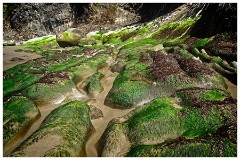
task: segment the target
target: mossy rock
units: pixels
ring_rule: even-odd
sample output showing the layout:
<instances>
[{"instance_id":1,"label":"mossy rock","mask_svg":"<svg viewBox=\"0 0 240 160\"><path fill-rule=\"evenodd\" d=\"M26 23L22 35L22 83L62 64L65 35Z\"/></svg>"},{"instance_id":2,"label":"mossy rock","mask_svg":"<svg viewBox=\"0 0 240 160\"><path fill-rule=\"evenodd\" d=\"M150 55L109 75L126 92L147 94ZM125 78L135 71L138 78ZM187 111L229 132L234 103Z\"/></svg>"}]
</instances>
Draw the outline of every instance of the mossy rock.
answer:
<instances>
[{"instance_id":1,"label":"mossy rock","mask_svg":"<svg viewBox=\"0 0 240 160\"><path fill-rule=\"evenodd\" d=\"M169 139L173 139L178 137L182 134L184 130L181 127L181 125L178 117L180 110L174 107L173 99L163 98L157 98L157 99L135 111L133 111L133 113L129 119L125 122L128 124L129 132L128 131L129 138L133 144L149 144L160 143L164 141Z\"/></svg>"},{"instance_id":2,"label":"mossy rock","mask_svg":"<svg viewBox=\"0 0 240 160\"><path fill-rule=\"evenodd\" d=\"M111 121L108 125L102 137L103 141L103 147L101 156L104 157L112 157L123 156L124 152L122 151L124 150L128 147L127 144L130 146L129 141L126 134L128 130L126 125L121 123L118 123L118 121Z\"/></svg>"},{"instance_id":3,"label":"mossy rock","mask_svg":"<svg viewBox=\"0 0 240 160\"><path fill-rule=\"evenodd\" d=\"M118 85L118 87L113 87L107 96L104 103L114 108L119 108L123 109L130 108L139 103L147 99L149 99L151 85L148 84L144 82L136 81L126 81Z\"/></svg>"},{"instance_id":4,"label":"mossy rock","mask_svg":"<svg viewBox=\"0 0 240 160\"><path fill-rule=\"evenodd\" d=\"M191 105L197 104L201 102L208 101L222 101L226 98L230 97L230 94L227 92L223 90L216 89L212 89L196 88L188 88L190 89L185 89L177 91L176 93L179 98L183 101L184 105L189 106L193 106Z\"/></svg>"},{"instance_id":5,"label":"mossy rock","mask_svg":"<svg viewBox=\"0 0 240 160\"><path fill-rule=\"evenodd\" d=\"M47 71L51 73L51 72L55 72L64 71L72 67L78 66L79 65L84 62L87 58L83 57L79 57L77 58L76 57L66 60L62 61L64 62L60 62L56 64L54 64L48 67L46 67L41 70L46 71Z\"/></svg>"},{"instance_id":6,"label":"mossy rock","mask_svg":"<svg viewBox=\"0 0 240 160\"><path fill-rule=\"evenodd\" d=\"M33 102L22 96L11 96L3 105L3 143L4 147L6 147L19 137L24 135L25 134L27 130L38 117L40 117L40 112L39 110Z\"/></svg>"},{"instance_id":7,"label":"mossy rock","mask_svg":"<svg viewBox=\"0 0 240 160\"><path fill-rule=\"evenodd\" d=\"M163 144L167 142L175 139L179 137L183 137L187 139L194 139L198 138L200 139L203 137L210 136L217 133L217 131L224 127L233 126L236 130L237 118L237 113L236 100L228 97L223 99L222 95L213 96L209 96L209 94L217 94L206 90L202 89L203 91L198 93L200 96L199 103L195 104L191 106L189 105L187 106L176 98L158 98L142 106L139 106L128 114L123 117L117 119L121 121L117 121L118 125L122 125L126 126L125 131L127 131L127 137L131 143L132 147L140 145L146 145ZM106 142L114 137L110 133L106 133L108 138L107 138ZM232 143L236 143L236 136L233 135L231 139ZM103 149L106 150L110 150L109 148L112 145L109 145ZM120 140L115 136L116 142ZM116 151L119 153L122 153L122 151ZM113 155L118 153L111 153ZM154 156L153 154L148 156ZM117 132L117 130L112 132ZM120 142L118 147L119 149ZM111 150L113 152L115 150Z\"/></svg>"},{"instance_id":8,"label":"mossy rock","mask_svg":"<svg viewBox=\"0 0 240 160\"><path fill-rule=\"evenodd\" d=\"M44 120L39 128L27 139L16 148L9 156L16 157L70 157L85 156L85 145L87 137L91 128L91 124L89 112L89 106L83 102L79 101L73 101L59 107L51 112Z\"/></svg>"},{"instance_id":9,"label":"mossy rock","mask_svg":"<svg viewBox=\"0 0 240 160\"><path fill-rule=\"evenodd\" d=\"M81 85L81 87L91 95L96 95L100 93L104 89L100 81L101 79L101 77L102 79L104 75L98 72L99 73L96 73L86 79Z\"/></svg>"},{"instance_id":10,"label":"mossy rock","mask_svg":"<svg viewBox=\"0 0 240 160\"><path fill-rule=\"evenodd\" d=\"M225 90L227 88L226 83L222 76L209 67L205 66L207 65L190 57L175 54L171 54L168 56L172 56L172 57L177 60L178 64L182 71L184 71L187 76L190 77L195 80L195 85L191 86L194 87L199 87L212 88L216 88Z\"/></svg>"},{"instance_id":11,"label":"mossy rock","mask_svg":"<svg viewBox=\"0 0 240 160\"><path fill-rule=\"evenodd\" d=\"M100 31L95 31L93 32L89 32L86 36L87 38L91 38L97 40L101 40L102 34Z\"/></svg>"},{"instance_id":12,"label":"mossy rock","mask_svg":"<svg viewBox=\"0 0 240 160\"><path fill-rule=\"evenodd\" d=\"M77 46L82 36L78 34L71 31L67 31L63 32L59 35L56 38L56 40L58 44L60 47L64 47Z\"/></svg>"},{"instance_id":13,"label":"mossy rock","mask_svg":"<svg viewBox=\"0 0 240 160\"><path fill-rule=\"evenodd\" d=\"M21 45L26 46L27 46L34 49L40 48L46 45L51 46L49 45L53 46L57 46L56 37L56 36L51 35L49 36L45 36L33 39L30 40L25 42Z\"/></svg>"},{"instance_id":14,"label":"mossy rock","mask_svg":"<svg viewBox=\"0 0 240 160\"><path fill-rule=\"evenodd\" d=\"M38 70L31 68L35 65L33 61L28 61L28 62L21 64L15 66L11 68L4 71L3 74L3 96L9 96L16 92L21 90L25 88L38 81L43 75L43 73L40 73ZM37 73L38 71L39 73Z\"/></svg>"},{"instance_id":15,"label":"mossy rock","mask_svg":"<svg viewBox=\"0 0 240 160\"><path fill-rule=\"evenodd\" d=\"M202 16L197 16L193 18L190 18L184 19L180 21L176 21L171 23L169 23L161 27L155 32L153 33L151 37L155 39L158 39L171 42L175 42L173 43L174 45L179 41L184 41L187 36L184 35L189 35L189 33L194 25L200 18Z\"/></svg>"},{"instance_id":16,"label":"mossy rock","mask_svg":"<svg viewBox=\"0 0 240 160\"><path fill-rule=\"evenodd\" d=\"M88 58L84 57L76 57L75 58L74 53L70 52L54 53L56 52L49 52L49 55L45 55L45 57L29 61L23 64L20 64L13 67L5 71L4 72L4 78L3 83L4 91L3 89L4 97L9 96L14 93L18 91L20 91L33 84L37 82L41 78L48 73L58 72L63 71L65 71L82 63Z\"/></svg>"},{"instance_id":17,"label":"mossy rock","mask_svg":"<svg viewBox=\"0 0 240 160\"><path fill-rule=\"evenodd\" d=\"M73 73L73 80L76 84L77 83L87 77L90 76L98 71L98 69L103 68L105 66L107 66L107 64L106 62L109 56L110 55L104 54L100 54L95 56L91 58L90 58L79 65L78 66L69 68L68 71Z\"/></svg>"},{"instance_id":18,"label":"mossy rock","mask_svg":"<svg viewBox=\"0 0 240 160\"><path fill-rule=\"evenodd\" d=\"M47 102L57 98L66 93L72 91L72 87L73 89L75 86L73 82L70 78L70 75L66 72L54 72L47 75L42 78L36 83L28 87L22 91L23 95L24 95L30 99L37 102Z\"/></svg>"},{"instance_id":19,"label":"mossy rock","mask_svg":"<svg viewBox=\"0 0 240 160\"><path fill-rule=\"evenodd\" d=\"M153 51L155 46L159 44L162 44L163 42L163 40L158 40L150 38L144 38L142 39L141 39L137 41L131 42L133 43L129 43L125 45L124 45L123 49L129 49L134 48L136 50L146 50L146 48L147 46L147 50L151 50Z\"/></svg>"},{"instance_id":20,"label":"mossy rock","mask_svg":"<svg viewBox=\"0 0 240 160\"><path fill-rule=\"evenodd\" d=\"M133 32L135 32L133 31L137 28L134 28L130 29L124 28L120 30L119 30L106 33L102 34L102 42L105 43L110 43L117 44L117 45L122 43L124 41L128 39L127 36L128 35Z\"/></svg>"},{"instance_id":21,"label":"mossy rock","mask_svg":"<svg viewBox=\"0 0 240 160\"><path fill-rule=\"evenodd\" d=\"M23 74L18 74L12 77L9 77L3 80L3 96L9 96L16 92L24 89L37 82L43 75L41 74L33 74L21 73Z\"/></svg>"},{"instance_id":22,"label":"mossy rock","mask_svg":"<svg viewBox=\"0 0 240 160\"><path fill-rule=\"evenodd\" d=\"M115 108L121 108L121 109L134 107L134 106L146 101L149 101L159 96L166 96L173 92L172 91L171 87L170 89L165 86L161 83L156 82L153 77L150 70L149 71L149 66L148 62L144 62L144 58L140 54L136 56L132 55L133 54L129 52L129 57L134 57L133 59L125 62L124 70L122 70L115 80L112 88L108 94L106 98L104 103L109 106Z\"/></svg>"},{"instance_id":23,"label":"mossy rock","mask_svg":"<svg viewBox=\"0 0 240 160\"><path fill-rule=\"evenodd\" d=\"M214 133L220 128L224 126L227 126L232 125L237 123L237 111L236 102L235 100L230 98L230 99L227 98L222 101L209 101L201 102L192 106L190 106L186 109L181 111L181 115L180 119L182 127L185 128L185 132L181 135L187 138L191 138L200 137L213 134Z\"/></svg>"},{"instance_id":24,"label":"mossy rock","mask_svg":"<svg viewBox=\"0 0 240 160\"><path fill-rule=\"evenodd\" d=\"M206 139L202 140L203 139L191 140L184 139L174 140L174 141L159 145L143 145L137 146L133 148L128 152L126 156L129 157L236 157L237 155L237 148L236 144L232 143L232 142L225 138L217 139L220 137L214 137L210 139Z\"/></svg>"}]
</instances>

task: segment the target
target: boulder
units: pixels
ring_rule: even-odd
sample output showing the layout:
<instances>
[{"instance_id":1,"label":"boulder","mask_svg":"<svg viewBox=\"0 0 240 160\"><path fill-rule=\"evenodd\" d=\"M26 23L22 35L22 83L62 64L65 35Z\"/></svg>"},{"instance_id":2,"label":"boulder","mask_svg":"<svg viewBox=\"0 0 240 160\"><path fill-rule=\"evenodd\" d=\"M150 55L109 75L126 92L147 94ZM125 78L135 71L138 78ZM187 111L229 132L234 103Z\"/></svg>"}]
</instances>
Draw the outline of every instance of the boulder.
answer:
<instances>
[{"instance_id":1,"label":"boulder","mask_svg":"<svg viewBox=\"0 0 240 160\"><path fill-rule=\"evenodd\" d=\"M208 137L204 139L198 139L194 140L188 139L184 139L182 138L171 141L170 142L158 145L143 145L137 146L132 148L128 154L125 156L130 157L236 157L237 155L237 145L233 143L225 137L213 136L212 137Z\"/></svg>"},{"instance_id":2,"label":"boulder","mask_svg":"<svg viewBox=\"0 0 240 160\"><path fill-rule=\"evenodd\" d=\"M101 77L102 79L104 75L98 72L89 77L83 82L81 86L88 94L92 95L96 95L100 93L104 89L100 81L101 79Z\"/></svg>"},{"instance_id":3,"label":"boulder","mask_svg":"<svg viewBox=\"0 0 240 160\"><path fill-rule=\"evenodd\" d=\"M57 35L56 40L60 47L66 47L77 46L79 42L82 37L79 33L77 33L72 30L67 30L69 31L62 32L61 34Z\"/></svg>"},{"instance_id":4,"label":"boulder","mask_svg":"<svg viewBox=\"0 0 240 160\"><path fill-rule=\"evenodd\" d=\"M60 97L66 94L67 93L72 91L72 87L73 89L75 87L74 83L71 79L69 73L65 72L54 72L48 74L37 81L38 82L30 86L23 90L23 95L36 102L48 102Z\"/></svg>"},{"instance_id":5,"label":"boulder","mask_svg":"<svg viewBox=\"0 0 240 160\"><path fill-rule=\"evenodd\" d=\"M96 107L91 105L90 108L90 110L91 120L98 119L103 117L103 113L100 109Z\"/></svg>"},{"instance_id":6,"label":"boulder","mask_svg":"<svg viewBox=\"0 0 240 160\"><path fill-rule=\"evenodd\" d=\"M15 46L16 44L14 40L11 40L7 41L3 41L3 46Z\"/></svg>"},{"instance_id":7,"label":"boulder","mask_svg":"<svg viewBox=\"0 0 240 160\"><path fill-rule=\"evenodd\" d=\"M39 110L33 102L22 96L11 96L3 105L3 142L4 148L11 144L11 142L15 142L13 141L20 136L23 136L26 132L28 128L33 124L36 119L40 117L40 112Z\"/></svg>"},{"instance_id":8,"label":"boulder","mask_svg":"<svg viewBox=\"0 0 240 160\"><path fill-rule=\"evenodd\" d=\"M79 101L73 101L60 106L53 110L44 120L39 128L27 139L16 148L10 155L12 157L70 157L85 156L85 145L87 137L91 129L90 112L89 106L83 102Z\"/></svg>"},{"instance_id":9,"label":"boulder","mask_svg":"<svg viewBox=\"0 0 240 160\"><path fill-rule=\"evenodd\" d=\"M230 126L231 130L236 130L237 118L237 108L236 101L222 91L218 91L201 89L198 90L194 89L191 93L189 88L185 94L181 92L181 95L187 95L192 93L191 99L188 101L194 101L194 97L198 96L201 97L190 104L184 103L187 99L175 97L167 98L158 98L142 106L139 106L135 109L123 117L117 118L110 123L104 134L103 150L102 155L107 156L119 156L124 154L122 153L128 153L127 156L165 156L161 151L170 148L167 146L162 148L167 142L172 141L178 142L177 138L184 138L183 142L176 145L179 152L175 152L172 149L168 156L223 156L225 153L217 152L218 148L221 146L222 142L218 141L214 142L210 141L211 145L207 141L202 144L200 143L194 143L199 139L216 134L217 136L219 130ZM224 141L226 149L230 144L230 150L226 152L226 155L231 156L236 156L236 137L233 133L230 138L226 138ZM211 153L211 146L216 143L216 155ZM132 147L123 147L123 136L125 140L127 140L125 144L131 144ZM202 151L198 154L194 153L191 151L198 149ZM194 140L190 142L186 139L191 139ZM185 148L181 151L180 151L182 147ZM186 146L182 145L186 142Z\"/></svg>"}]
</instances>

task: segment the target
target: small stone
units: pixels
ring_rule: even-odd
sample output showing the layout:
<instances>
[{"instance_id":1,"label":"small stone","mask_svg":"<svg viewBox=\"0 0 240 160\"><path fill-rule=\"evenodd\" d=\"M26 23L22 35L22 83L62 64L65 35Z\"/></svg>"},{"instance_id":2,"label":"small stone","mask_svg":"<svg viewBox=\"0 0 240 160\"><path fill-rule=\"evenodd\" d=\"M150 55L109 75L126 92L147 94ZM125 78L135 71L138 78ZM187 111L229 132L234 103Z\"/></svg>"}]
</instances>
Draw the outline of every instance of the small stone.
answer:
<instances>
[{"instance_id":1,"label":"small stone","mask_svg":"<svg viewBox=\"0 0 240 160\"><path fill-rule=\"evenodd\" d=\"M25 59L23 59L18 57L14 57L9 61L20 61Z\"/></svg>"},{"instance_id":2,"label":"small stone","mask_svg":"<svg viewBox=\"0 0 240 160\"><path fill-rule=\"evenodd\" d=\"M90 110L91 120L98 119L103 117L103 115L102 111L94 106L90 106Z\"/></svg>"}]
</instances>

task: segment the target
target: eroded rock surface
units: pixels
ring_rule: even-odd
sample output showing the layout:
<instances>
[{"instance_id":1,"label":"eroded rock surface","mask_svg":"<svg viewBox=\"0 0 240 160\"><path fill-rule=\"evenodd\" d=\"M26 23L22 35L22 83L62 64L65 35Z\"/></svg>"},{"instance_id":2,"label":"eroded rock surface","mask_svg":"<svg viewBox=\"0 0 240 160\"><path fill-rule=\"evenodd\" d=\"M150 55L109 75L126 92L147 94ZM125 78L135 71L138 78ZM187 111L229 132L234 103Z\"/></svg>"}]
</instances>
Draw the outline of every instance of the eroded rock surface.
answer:
<instances>
[{"instance_id":1,"label":"eroded rock surface","mask_svg":"<svg viewBox=\"0 0 240 160\"><path fill-rule=\"evenodd\" d=\"M49 156L54 157L68 157L84 156L85 152L84 145L89 132L91 128L91 123L89 113L90 109L84 102L78 101L72 101L52 111L45 119L37 131L36 131L26 140L19 146L18 146L16 150L11 153L10 156L31 157Z\"/></svg>"},{"instance_id":2,"label":"eroded rock surface","mask_svg":"<svg viewBox=\"0 0 240 160\"><path fill-rule=\"evenodd\" d=\"M227 30L209 31L209 37L200 36L194 32L202 27L198 24L206 19L206 14L211 6L219 6L218 12L228 12L232 14L236 9L233 4L208 4L180 4L170 7L171 12L149 22L114 28L118 24L125 24L129 17L121 19L118 14L123 12L121 4L114 5L108 4L93 4L89 6L95 9L87 16L95 21L93 23L81 25L81 28L71 29L56 36L48 36L30 40L21 44L27 48L18 49L14 52L29 52L41 55L41 57L15 66L3 72L4 126L4 150L5 156L47 156L51 157L64 156L150 156L192 157L196 156L205 157L223 156L236 157L237 147L237 100L231 96L236 94L236 85L234 92L227 86L235 86L228 81L236 83L237 68L236 35L235 30ZM42 115L38 121L33 124L33 129L27 129L39 114L39 110ZM95 26L101 23L111 24L112 31L105 27ZM18 136L20 132L28 132L24 138ZM228 23L233 23L235 14ZM5 147L14 143L12 148ZM160 13L166 13L164 8ZM35 5L26 5L27 8ZM201 30L204 36L206 31ZM15 140L19 139L19 145ZM32 113L30 118L28 112ZM128 22L137 20L133 19Z\"/></svg>"},{"instance_id":3,"label":"eroded rock surface","mask_svg":"<svg viewBox=\"0 0 240 160\"><path fill-rule=\"evenodd\" d=\"M40 117L40 113L39 110L35 104L31 101L25 97L21 96L12 96L12 97L5 101L3 107L3 143L4 147L6 147L10 145L13 141L22 136L25 134L27 129Z\"/></svg>"}]
</instances>

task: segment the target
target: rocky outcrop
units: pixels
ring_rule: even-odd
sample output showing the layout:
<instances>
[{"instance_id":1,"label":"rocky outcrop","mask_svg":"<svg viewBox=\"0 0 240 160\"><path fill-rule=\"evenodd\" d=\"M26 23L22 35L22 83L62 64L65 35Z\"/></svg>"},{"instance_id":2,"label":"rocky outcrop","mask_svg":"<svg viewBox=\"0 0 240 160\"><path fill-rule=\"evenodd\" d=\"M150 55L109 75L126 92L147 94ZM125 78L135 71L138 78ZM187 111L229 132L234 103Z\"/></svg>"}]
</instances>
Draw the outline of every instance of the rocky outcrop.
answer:
<instances>
[{"instance_id":1,"label":"rocky outcrop","mask_svg":"<svg viewBox=\"0 0 240 160\"><path fill-rule=\"evenodd\" d=\"M96 73L94 74L90 77L89 77L81 84L81 88L83 88L88 94L93 95L99 94L103 89L102 85L100 81L100 80L104 75L100 73Z\"/></svg>"},{"instance_id":2,"label":"rocky outcrop","mask_svg":"<svg viewBox=\"0 0 240 160\"><path fill-rule=\"evenodd\" d=\"M29 127L40 117L40 113L39 110L36 105L25 97L21 96L11 96L5 103L4 101L3 110L3 143L4 147L6 147L10 146L13 141L20 137L24 135Z\"/></svg>"},{"instance_id":3,"label":"rocky outcrop","mask_svg":"<svg viewBox=\"0 0 240 160\"><path fill-rule=\"evenodd\" d=\"M148 99L150 100L160 96L169 96L177 90L192 87L197 87L220 88L225 88L225 84L221 77L218 73L213 70L208 68L198 61L178 55L170 54L167 55L163 53L159 52L151 52L149 59L152 63L151 65L141 62L144 59L137 60L137 58L135 62L131 61L128 61L126 67L125 65L125 70L122 71L114 82L113 87L106 98L105 104L109 105L115 108L130 108ZM208 84L204 84L207 80Z\"/></svg>"},{"instance_id":4,"label":"rocky outcrop","mask_svg":"<svg viewBox=\"0 0 240 160\"><path fill-rule=\"evenodd\" d=\"M48 102L60 97L67 93L71 92L72 90L75 86L73 82L70 78L70 76L68 73L60 72L54 72L49 74L48 74L40 79L34 84L30 86L23 90L23 95L36 102Z\"/></svg>"},{"instance_id":5,"label":"rocky outcrop","mask_svg":"<svg viewBox=\"0 0 240 160\"><path fill-rule=\"evenodd\" d=\"M213 37L198 36L193 34L196 28L209 11L209 7L218 6L221 13L234 13L234 5L209 4L177 4L171 5L163 4L162 10L158 12L154 8L158 8L160 4L155 6L147 4L159 17L149 22L137 24L109 31L111 27L137 20L128 18L118 19L119 13L128 13L120 8L124 8L131 12L131 16L135 17L144 5L136 4L131 4L130 8L122 4L73 4L69 6L74 10L74 16L85 15L77 20L90 18L80 28L70 29L58 36L48 36L22 43L29 48L20 52L33 52L42 56L38 59L32 60L4 71L3 76L3 90L4 100L7 104L10 97L24 95L36 102L44 101L48 102L62 95L66 98L65 102L61 100L60 108L55 102L53 112L49 114L40 127L12 152L9 156L85 156L84 147L88 149L87 155L104 156L236 156L237 134L237 107L236 100L231 95L237 94L230 90L232 94L228 92L224 77L230 80L230 76L236 81L237 68L236 63L236 34L233 28L224 26L208 34ZM149 19L145 17L144 22L150 20L155 14L149 14ZM144 8L142 16L152 11ZM227 24L234 24L234 15ZM95 128L90 133L91 124L90 119ZM89 107L81 101L85 101L90 105L94 105ZM85 145L88 135L90 140ZM212 19L216 14L209 15ZM71 89L73 93L67 94ZM4 128L4 133L9 131ZM84 8L90 9L85 12ZM79 8L83 10L76 12ZM130 10L135 7L135 11Z\"/></svg>"},{"instance_id":6,"label":"rocky outcrop","mask_svg":"<svg viewBox=\"0 0 240 160\"><path fill-rule=\"evenodd\" d=\"M28 39L45 35L57 33L61 30L65 30L69 28L72 24L73 14L72 10L69 4L63 3L65 4L50 4L52 3L47 4L41 3L37 4L31 3L33 4L26 4L22 3L17 6L15 10L11 13L10 19L10 23L12 31L9 37L14 37L12 36L17 35L19 39Z\"/></svg>"},{"instance_id":7,"label":"rocky outcrop","mask_svg":"<svg viewBox=\"0 0 240 160\"><path fill-rule=\"evenodd\" d=\"M223 133L218 133L218 131L225 127L235 128L232 131L233 137L236 137L236 122L237 118L236 101L233 99L229 99L227 94L221 91L200 89L190 89L178 92L178 96L183 100L180 102L173 98L158 98L149 103L139 107L123 117L117 119L109 124L108 128L105 133L102 156L123 156L124 154L127 156L195 156L236 156L236 142L233 138L233 141L229 140ZM122 137L126 137L126 141L133 146L132 148L128 147L128 150L121 148L123 144ZM223 142L224 152L218 152L219 146L219 140ZM220 134L222 139L218 139L218 137L211 137L212 134ZM212 153L210 147L215 144L216 152ZM172 141L175 147L173 148L168 145ZM197 149L202 150L196 154L193 150ZM193 140L178 140L179 136L182 139L195 139ZM201 138L210 136L210 138L203 139ZM191 98L187 95L191 93ZM219 131L221 132L227 132L227 131ZM194 99L199 98L197 101Z\"/></svg>"},{"instance_id":8,"label":"rocky outcrop","mask_svg":"<svg viewBox=\"0 0 240 160\"><path fill-rule=\"evenodd\" d=\"M106 31L110 29L118 28L135 23L139 23L148 22L166 14L171 15L168 13L174 12L174 10L179 10L178 14L173 17L176 21L182 18L187 18L200 13L204 16L201 19L191 32L191 36L202 37L209 37L221 32L230 31L236 32L236 21L236 16L231 16L236 14L236 4L189 4L186 10L180 14L184 4L177 4L161 3L157 4L145 3L141 4L137 3L133 4L129 3L125 4L117 3L119 4L100 4L92 3L88 4L80 3L76 3L70 4L66 3L62 4L53 3L43 4L45 3L33 4L4 4L4 39L10 39L15 36L15 40L25 40L36 37L52 34L58 34L61 32L73 27L81 27L87 33L94 30L98 30L102 29ZM199 33L203 33L204 30L204 34L199 35ZM214 9L215 13L212 12Z\"/></svg>"},{"instance_id":9,"label":"rocky outcrop","mask_svg":"<svg viewBox=\"0 0 240 160\"><path fill-rule=\"evenodd\" d=\"M91 128L91 124L89 112L89 107L84 102L78 101L72 101L54 110L46 117L38 130L34 132L31 136L15 149L10 155L16 157L42 157L46 156L51 157L69 157L84 156L85 152L84 145L89 132Z\"/></svg>"}]
</instances>

